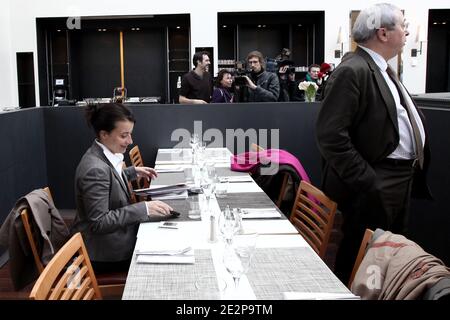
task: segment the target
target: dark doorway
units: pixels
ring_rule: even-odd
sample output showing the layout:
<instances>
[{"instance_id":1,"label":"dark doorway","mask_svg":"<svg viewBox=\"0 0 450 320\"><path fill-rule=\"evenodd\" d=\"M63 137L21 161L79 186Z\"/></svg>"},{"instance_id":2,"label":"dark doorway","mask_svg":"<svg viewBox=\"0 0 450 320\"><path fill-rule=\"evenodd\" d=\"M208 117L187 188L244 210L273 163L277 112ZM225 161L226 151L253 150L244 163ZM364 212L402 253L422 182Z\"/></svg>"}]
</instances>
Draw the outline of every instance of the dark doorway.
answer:
<instances>
[{"instance_id":1,"label":"dark doorway","mask_svg":"<svg viewBox=\"0 0 450 320\"><path fill-rule=\"evenodd\" d=\"M17 60L17 75L18 83L19 105L21 107L36 107L35 94L34 67L33 56L33 52L17 52L16 56Z\"/></svg>"},{"instance_id":2,"label":"dark doorway","mask_svg":"<svg viewBox=\"0 0 450 320\"><path fill-rule=\"evenodd\" d=\"M429 11L427 63L426 86L426 93L439 92L450 92L450 9L434 9Z\"/></svg>"}]
</instances>

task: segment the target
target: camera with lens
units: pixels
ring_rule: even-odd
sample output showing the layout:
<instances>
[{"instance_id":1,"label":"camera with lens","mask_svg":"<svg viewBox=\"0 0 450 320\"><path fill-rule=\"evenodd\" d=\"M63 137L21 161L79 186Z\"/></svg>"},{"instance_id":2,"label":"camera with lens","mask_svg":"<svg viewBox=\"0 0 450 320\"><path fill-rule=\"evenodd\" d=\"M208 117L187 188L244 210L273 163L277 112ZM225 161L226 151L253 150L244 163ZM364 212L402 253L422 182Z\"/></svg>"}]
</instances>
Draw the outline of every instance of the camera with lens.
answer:
<instances>
[{"instance_id":1,"label":"camera with lens","mask_svg":"<svg viewBox=\"0 0 450 320\"><path fill-rule=\"evenodd\" d=\"M244 62L237 62L236 65L234 73L234 84L237 86L243 86L247 85L247 81L245 77L246 76L250 76L251 71L247 70Z\"/></svg>"},{"instance_id":2,"label":"camera with lens","mask_svg":"<svg viewBox=\"0 0 450 320\"><path fill-rule=\"evenodd\" d=\"M277 65L278 71L281 67L288 66L285 73L288 74L289 74L295 73L295 69L294 62L292 60L288 60L286 59L278 62L278 67Z\"/></svg>"}]
</instances>

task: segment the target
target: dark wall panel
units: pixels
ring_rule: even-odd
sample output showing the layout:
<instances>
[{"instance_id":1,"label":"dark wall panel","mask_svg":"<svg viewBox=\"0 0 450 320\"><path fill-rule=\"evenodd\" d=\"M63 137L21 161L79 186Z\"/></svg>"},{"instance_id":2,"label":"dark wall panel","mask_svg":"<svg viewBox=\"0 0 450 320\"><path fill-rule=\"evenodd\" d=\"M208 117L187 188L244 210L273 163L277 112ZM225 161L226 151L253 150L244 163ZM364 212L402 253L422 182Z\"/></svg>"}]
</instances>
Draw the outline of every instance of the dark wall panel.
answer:
<instances>
[{"instance_id":1,"label":"dark wall panel","mask_svg":"<svg viewBox=\"0 0 450 320\"><path fill-rule=\"evenodd\" d=\"M2 182L0 197L2 221L17 199L31 190L46 185L52 189L57 207L65 209L74 208L74 177L75 169L81 157L94 140L94 133L86 126L82 107L65 107L63 108L36 108L0 115L0 133L6 138L0 163L0 178ZM136 106L132 107L137 119L133 136L134 143L139 145L146 164L153 165L158 147L172 147L179 142L170 139L176 129L186 129L192 133L195 121L202 121L202 132L215 128L224 133L226 129L280 129L280 148L288 150L299 158L315 185L320 185L320 172L321 160L315 142L314 124L320 107L319 103L310 104L300 103L285 103L273 104L262 104L229 105L221 104L201 106L158 105ZM450 187L450 137L447 133L450 120L450 110L439 108L424 108L429 130L429 138L432 150L432 160L429 173L429 183L435 198L434 202L426 201L413 201L409 228L410 238L418 242L424 249L450 263L450 239L447 234L450 223L450 211L447 204L448 194Z\"/></svg>"},{"instance_id":2,"label":"dark wall panel","mask_svg":"<svg viewBox=\"0 0 450 320\"><path fill-rule=\"evenodd\" d=\"M72 77L74 98L81 101L83 98L104 97L113 97L113 88L121 86L120 73L120 66L119 33L115 31L97 32L99 31L87 31L83 32L74 32L72 36L72 50L71 54L73 63L72 67L73 73Z\"/></svg>"},{"instance_id":3,"label":"dark wall panel","mask_svg":"<svg viewBox=\"0 0 450 320\"><path fill-rule=\"evenodd\" d=\"M165 33L164 29L149 29L151 30L129 31L123 33L124 43L124 58L125 80L125 86L128 92L128 97L135 97L156 96L165 97L166 87L165 79L160 76L166 73L167 64L166 53L166 46Z\"/></svg>"},{"instance_id":4,"label":"dark wall panel","mask_svg":"<svg viewBox=\"0 0 450 320\"><path fill-rule=\"evenodd\" d=\"M133 134L134 143L139 145L146 164L153 165L156 155L157 149L161 147L173 147L178 141L171 141L171 136L175 129L184 128L192 132L194 127L194 121L202 121L203 132L211 128L217 128L225 134L227 128L258 129L280 129L280 147L286 149L298 156L315 184L320 184L320 161L313 137L313 128L319 104L287 103L283 104L250 104L235 106L217 104L204 106L154 105L133 107L137 121ZM65 107L63 108L46 108L45 113L45 122L47 142L46 147L49 185L54 189L56 203L62 208L74 208L73 186L75 169L81 157L93 141L95 134L88 128L81 108L75 107Z\"/></svg>"},{"instance_id":5,"label":"dark wall panel","mask_svg":"<svg viewBox=\"0 0 450 320\"><path fill-rule=\"evenodd\" d=\"M0 159L0 179L1 183L0 192L0 223L2 223L17 200L21 197L34 189L43 187L47 185L46 155L45 150L45 137L43 123L43 109L36 108L0 114L0 135L4 141Z\"/></svg>"},{"instance_id":6,"label":"dark wall panel","mask_svg":"<svg viewBox=\"0 0 450 320\"><path fill-rule=\"evenodd\" d=\"M450 144L450 136L448 133L448 126L450 122L450 109L446 109L423 108L422 110L427 120L428 135L431 151L431 163L428 174L428 183L434 198L434 201L418 200L413 201L411 205L410 232L412 240L416 241L424 248L430 252L445 260L448 266L450 263L450 238L449 234L450 222L450 209L448 206L448 199L450 195L450 150L448 147Z\"/></svg>"}]
</instances>

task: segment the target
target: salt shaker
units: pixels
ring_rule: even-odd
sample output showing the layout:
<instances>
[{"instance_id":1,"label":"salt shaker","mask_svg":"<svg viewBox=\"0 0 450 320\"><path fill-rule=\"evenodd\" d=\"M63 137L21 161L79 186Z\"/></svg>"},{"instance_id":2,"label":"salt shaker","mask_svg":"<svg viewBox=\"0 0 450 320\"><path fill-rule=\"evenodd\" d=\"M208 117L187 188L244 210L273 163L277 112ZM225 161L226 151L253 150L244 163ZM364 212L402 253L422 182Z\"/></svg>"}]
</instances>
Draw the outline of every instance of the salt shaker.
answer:
<instances>
[{"instance_id":1,"label":"salt shaker","mask_svg":"<svg viewBox=\"0 0 450 320\"><path fill-rule=\"evenodd\" d=\"M208 239L210 243L214 243L217 241L216 230L216 225L215 218L214 214L211 214L210 219L210 228L209 239Z\"/></svg>"}]
</instances>

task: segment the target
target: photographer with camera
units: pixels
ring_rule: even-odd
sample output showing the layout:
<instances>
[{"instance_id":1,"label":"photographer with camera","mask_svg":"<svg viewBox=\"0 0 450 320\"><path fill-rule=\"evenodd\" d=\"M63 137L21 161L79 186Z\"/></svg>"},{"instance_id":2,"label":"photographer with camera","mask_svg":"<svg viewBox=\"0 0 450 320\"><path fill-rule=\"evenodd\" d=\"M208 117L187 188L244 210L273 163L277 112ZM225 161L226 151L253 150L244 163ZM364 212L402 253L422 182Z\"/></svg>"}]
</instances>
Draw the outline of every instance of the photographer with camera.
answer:
<instances>
[{"instance_id":1,"label":"photographer with camera","mask_svg":"<svg viewBox=\"0 0 450 320\"><path fill-rule=\"evenodd\" d=\"M302 92L298 87L299 82L295 78L295 71L294 62L290 60L283 60L278 63L279 68L278 73L280 85L280 95L278 101L282 102L291 101L304 101L304 98Z\"/></svg>"},{"instance_id":2,"label":"photographer with camera","mask_svg":"<svg viewBox=\"0 0 450 320\"><path fill-rule=\"evenodd\" d=\"M239 91L239 102L273 102L278 101L280 90L279 80L276 74L264 70L265 66L264 58L261 52L257 51L251 51L247 57L247 65L250 67L251 71L249 75L235 76L235 83Z\"/></svg>"}]
</instances>

